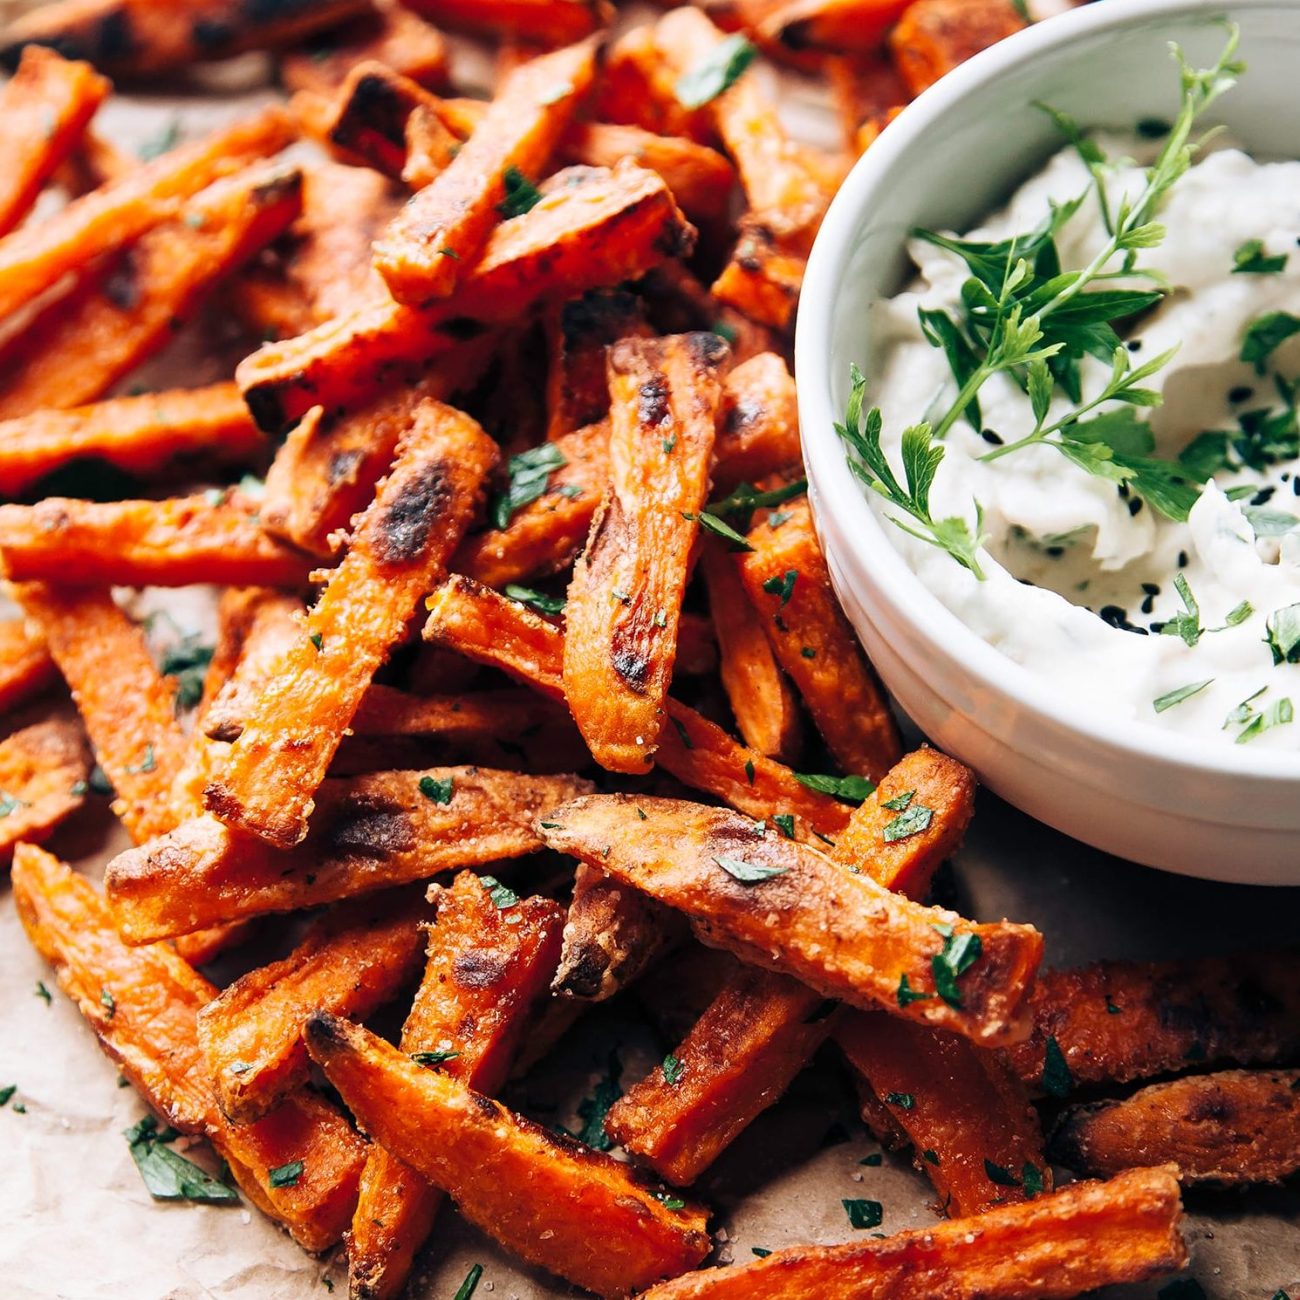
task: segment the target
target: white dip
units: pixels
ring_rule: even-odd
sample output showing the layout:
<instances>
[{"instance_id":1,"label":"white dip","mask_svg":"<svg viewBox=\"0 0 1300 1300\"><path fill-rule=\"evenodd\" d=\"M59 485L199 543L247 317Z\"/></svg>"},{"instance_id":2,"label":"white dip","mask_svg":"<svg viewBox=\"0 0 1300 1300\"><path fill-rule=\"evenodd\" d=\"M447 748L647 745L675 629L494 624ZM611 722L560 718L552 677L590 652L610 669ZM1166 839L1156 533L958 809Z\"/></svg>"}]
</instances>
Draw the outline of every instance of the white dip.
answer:
<instances>
[{"instance_id":1,"label":"white dip","mask_svg":"<svg viewBox=\"0 0 1300 1300\"><path fill-rule=\"evenodd\" d=\"M927 587L984 640L1088 707L1184 733L1282 749L1298 749L1300 701L1300 664L1276 664L1265 634L1269 616L1300 601L1300 490L1296 426L1274 380L1300 377L1300 333L1269 355L1263 375L1237 357L1251 322L1272 311L1300 315L1300 162L1259 163L1234 148L1207 153L1169 192L1157 217L1168 230L1163 244L1141 252L1139 266L1163 273L1174 292L1121 329L1135 366L1177 344L1174 359L1144 385L1163 391L1163 404L1149 412L1156 456L1170 460L1205 430L1239 435L1269 411L1280 434L1269 452L1215 473L1185 523L1165 518L1126 489L1080 468L1051 446L1035 445L982 464L977 458L1034 431L1029 399L1006 375L994 375L979 392L982 432L959 419L944 438L945 455L932 491L932 515L973 517L975 500L984 510L983 582L941 550L890 527L890 537ZM909 247L921 275L908 290L872 309L873 356L866 402L884 413L883 446L896 467L902 429L947 409L958 391L944 353L924 339L917 308L957 310L968 269L957 256L916 239ZM1033 230L1047 214L1049 197L1061 203L1087 192L1091 177L1074 148L1066 148L1020 188L1006 208L964 238L990 241ZM1095 196L1090 197L1056 237L1062 268L1085 267L1107 238ZM1185 608L1172 580L1181 573L1199 605L1202 633L1194 646L1158 628ZM1266 256L1288 255L1283 270L1234 274L1234 254L1258 239ZM1109 378L1110 365L1089 357L1082 364L1083 396L1095 395ZM1139 192L1142 169L1123 164L1106 184L1111 195ZM1101 139L1109 157L1152 156L1146 141ZM1158 712L1154 701L1207 680L1210 684ZM1076 405L1057 388L1048 422ZM1124 280L1093 286L1150 288L1150 281ZM870 494L883 517L898 517L898 509Z\"/></svg>"}]
</instances>

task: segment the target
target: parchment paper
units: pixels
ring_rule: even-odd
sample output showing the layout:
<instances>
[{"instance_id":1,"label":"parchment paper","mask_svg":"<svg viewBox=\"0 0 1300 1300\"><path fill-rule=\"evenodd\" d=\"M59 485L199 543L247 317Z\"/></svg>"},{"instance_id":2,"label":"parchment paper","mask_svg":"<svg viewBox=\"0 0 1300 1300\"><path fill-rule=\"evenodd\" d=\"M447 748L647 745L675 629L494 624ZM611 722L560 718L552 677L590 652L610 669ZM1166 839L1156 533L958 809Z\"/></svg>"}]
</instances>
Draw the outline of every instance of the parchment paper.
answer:
<instances>
[{"instance_id":1,"label":"parchment paper","mask_svg":"<svg viewBox=\"0 0 1300 1300\"><path fill-rule=\"evenodd\" d=\"M126 1088L21 932L5 875L0 877L0 1085L17 1084L13 1101L0 1111L0 1287L7 1300L194 1300L302 1300L347 1290L343 1260L313 1260L253 1209L160 1204L147 1195L121 1133L145 1113L133 1090ZM1161 874L1106 858L1038 826L984 792L968 843L956 859L954 879L959 910L980 920L1007 917L1036 924L1046 935L1049 965L1067 965L1104 957L1165 957L1246 949L1300 941L1300 892L1219 886ZM695 1190L717 1210L719 1260L752 1258L752 1248L852 1238L840 1200L864 1196L884 1203L884 1232L934 1221L929 1183L902 1158L887 1155L879 1168L858 1163L877 1147L857 1120L847 1076L830 1052L730 1149ZM1270 1300L1280 1288L1300 1300L1300 1192L1294 1186L1235 1194L1188 1194L1193 1274L1213 1300ZM606 1070L614 1047L630 1084L668 1049L640 1019L616 1010L600 1010L577 1026L548 1061L507 1099L540 1120L575 1126L575 1106ZM552 1279L522 1268L484 1236L445 1210L408 1290L412 1300L450 1300L473 1263L485 1267L477 1295L529 1300L574 1294ZM173 119L189 134L246 109L262 90L264 64L252 58L218 74L219 93L136 95L114 101L100 118L105 131L128 147L158 136ZM145 373L145 382L200 383L225 376L209 324ZM55 838L51 847L95 876L123 840L104 811ZM824 137L829 119L805 83L790 81L781 104L799 135ZM1114 1296L1154 1296L1153 1287L1116 1289ZM38 980L54 992L50 1005L36 994ZM32 719L4 719L9 728Z\"/></svg>"}]
</instances>

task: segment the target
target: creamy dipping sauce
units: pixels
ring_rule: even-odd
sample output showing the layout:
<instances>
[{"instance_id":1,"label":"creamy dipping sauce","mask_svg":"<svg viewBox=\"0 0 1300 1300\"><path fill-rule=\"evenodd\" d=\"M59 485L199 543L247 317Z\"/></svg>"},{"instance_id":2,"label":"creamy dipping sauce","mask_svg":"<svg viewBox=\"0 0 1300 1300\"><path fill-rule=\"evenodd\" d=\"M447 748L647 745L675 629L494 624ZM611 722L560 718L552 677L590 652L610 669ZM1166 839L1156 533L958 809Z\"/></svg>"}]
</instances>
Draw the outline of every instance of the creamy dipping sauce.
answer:
<instances>
[{"instance_id":1,"label":"creamy dipping sauce","mask_svg":"<svg viewBox=\"0 0 1300 1300\"><path fill-rule=\"evenodd\" d=\"M960 515L974 523L974 501L983 509L982 582L945 552L890 526L888 534L925 586L983 639L1079 703L1166 729L1260 747L1300 750L1300 663L1276 663L1267 638L1269 620L1300 602L1300 484L1295 413L1285 388L1300 375L1300 333L1281 343L1258 366L1238 359L1248 329L1268 312L1300 315L1300 162L1258 162L1235 148L1221 146L1201 158L1170 190L1157 217L1168 231L1159 246L1142 251L1140 266L1166 276L1171 291L1157 306L1118 326L1136 366L1176 345L1175 357L1144 384L1163 395L1163 403L1148 412L1155 456L1171 461L1206 431L1224 431L1245 449L1213 473L1185 522L1166 518L1130 489L1079 467L1050 445L1029 446L989 462L978 458L1033 432L1036 422L1026 393L1004 373L992 376L979 391L980 429L960 419L949 430L931 496L933 517ZM959 256L915 239L908 246L921 275L906 291L873 307L869 402L883 414L882 447L897 466L902 429L950 406L958 389L944 352L924 337L917 309L958 309L969 270ZM965 239L997 241L1038 226L1052 201L1065 202L1089 191L1090 172L1074 148L1065 148L1019 189L1006 207ZM1055 237L1062 268L1082 268L1104 246L1108 234L1093 194ZM1147 141L1098 137L1110 158L1150 158L1155 149ZM1144 172L1135 164L1118 167L1106 184L1111 195L1138 193ZM1087 356L1080 365L1084 400L1101 390L1111 365ZM1076 407L1057 387L1047 421ZM1262 273L1234 270L1234 264L1275 265L1285 255L1285 266ZM868 493L883 518L898 518L898 509ZM1096 287L1149 287L1150 281L1122 280ZM1226 442L1213 437L1196 443L1212 452ZM1188 637L1160 631L1171 619ZM1199 612L1191 617L1183 593L1190 592Z\"/></svg>"}]
</instances>

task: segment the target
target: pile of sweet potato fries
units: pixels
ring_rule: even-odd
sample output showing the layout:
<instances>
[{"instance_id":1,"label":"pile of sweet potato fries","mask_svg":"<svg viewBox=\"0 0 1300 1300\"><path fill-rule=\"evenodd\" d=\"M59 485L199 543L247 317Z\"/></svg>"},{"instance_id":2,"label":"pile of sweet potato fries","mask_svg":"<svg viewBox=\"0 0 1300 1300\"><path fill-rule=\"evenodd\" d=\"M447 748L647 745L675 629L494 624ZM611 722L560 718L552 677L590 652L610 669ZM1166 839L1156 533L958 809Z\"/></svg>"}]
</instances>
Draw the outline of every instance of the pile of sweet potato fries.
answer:
<instances>
[{"instance_id":1,"label":"pile of sweet potato fries","mask_svg":"<svg viewBox=\"0 0 1300 1300\"><path fill-rule=\"evenodd\" d=\"M0 566L23 617L0 624L0 707L11 711L48 692L49 716L0 740L0 844L26 931L115 1062L168 1129L137 1125L131 1148L166 1145L171 1131L207 1139L247 1198L313 1252L345 1241L354 1298L399 1294L444 1200L524 1260L602 1297L1061 1297L1182 1267L1180 1183L1274 1181L1300 1168L1300 1041L1300 953L1039 972L1043 939L1027 924L974 922L925 900L973 814L973 774L928 746L904 754L887 702L834 597L802 482L789 333L811 240L845 169L903 103L958 62L1025 23L1010 0L711 0L630 27L605 0L66 0L39 8L0 36L15 74L0 93L0 317ZM856 1076L866 1125L931 1179L944 1220L927 1229L775 1252L744 1266L710 1267L709 1211L686 1190L829 1042ZM622 1156L556 1134L494 1100L520 1057L536 1062L585 1008L673 970L693 973L679 1000L701 1008L683 1040L609 1109L604 1130ZM288 101L141 161L94 132L109 85L270 47ZM251 350L227 382L196 390L122 394L122 381L209 304L243 322ZM220 586L217 642L159 663L114 588ZM842 115L844 150L820 151L789 139L774 111L763 59L824 78ZM36 844L104 792L134 845L109 863L102 891ZM218 988L197 967L316 908L291 954ZM497 42L498 84L490 101L455 94L456 50L464 32ZM362 1024L419 983L396 1046ZM220 1200L222 1184L194 1168L175 1195ZM1096 1178L1053 1190L1053 1164Z\"/></svg>"}]
</instances>

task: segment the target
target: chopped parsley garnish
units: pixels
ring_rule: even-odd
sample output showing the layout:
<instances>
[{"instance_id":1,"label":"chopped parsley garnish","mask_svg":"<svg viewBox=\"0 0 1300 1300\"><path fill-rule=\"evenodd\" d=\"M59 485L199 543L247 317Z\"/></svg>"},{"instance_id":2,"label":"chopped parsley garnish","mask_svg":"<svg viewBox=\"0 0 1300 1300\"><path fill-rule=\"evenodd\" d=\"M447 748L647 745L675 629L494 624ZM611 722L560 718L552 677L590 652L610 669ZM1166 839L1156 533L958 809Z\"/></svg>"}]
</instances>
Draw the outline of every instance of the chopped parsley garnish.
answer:
<instances>
[{"instance_id":1,"label":"chopped parsley garnish","mask_svg":"<svg viewBox=\"0 0 1300 1300\"><path fill-rule=\"evenodd\" d=\"M762 585L763 590L769 594L779 596L782 608L788 604L799 576L796 570L790 569L780 576L774 576L764 581Z\"/></svg>"},{"instance_id":2,"label":"chopped parsley garnish","mask_svg":"<svg viewBox=\"0 0 1300 1300\"><path fill-rule=\"evenodd\" d=\"M701 527L726 541L733 552L749 552L753 549L742 534L716 515L705 511L695 515L683 511L683 518L697 521Z\"/></svg>"},{"instance_id":3,"label":"chopped parsley garnish","mask_svg":"<svg viewBox=\"0 0 1300 1300\"><path fill-rule=\"evenodd\" d=\"M915 1105L915 1097L909 1093L891 1091L885 1093L882 1099L886 1104L893 1105L905 1110L912 1110Z\"/></svg>"},{"instance_id":4,"label":"chopped parsley garnish","mask_svg":"<svg viewBox=\"0 0 1300 1300\"><path fill-rule=\"evenodd\" d=\"M786 839L795 840L795 817L791 814L774 814L771 819L774 824Z\"/></svg>"},{"instance_id":5,"label":"chopped parsley garnish","mask_svg":"<svg viewBox=\"0 0 1300 1300\"><path fill-rule=\"evenodd\" d=\"M428 1051L419 1051L411 1053L411 1059L416 1063L425 1067L433 1067L457 1058L462 1054L458 1051L443 1049Z\"/></svg>"},{"instance_id":6,"label":"chopped parsley garnish","mask_svg":"<svg viewBox=\"0 0 1300 1300\"><path fill-rule=\"evenodd\" d=\"M471 1300L484 1271L483 1266L476 1263L471 1267L452 1300Z\"/></svg>"},{"instance_id":7,"label":"chopped parsley garnish","mask_svg":"<svg viewBox=\"0 0 1300 1300\"><path fill-rule=\"evenodd\" d=\"M164 651L159 668L163 675L173 677L176 681L176 708L181 711L192 709L198 704L202 696L205 676L214 652L213 647L200 644L196 638L187 638Z\"/></svg>"},{"instance_id":8,"label":"chopped parsley garnish","mask_svg":"<svg viewBox=\"0 0 1300 1300\"><path fill-rule=\"evenodd\" d=\"M1031 1199L1041 1194L1044 1189L1044 1181L1042 1171L1030 1162L1026 1162L1022 1168L1022 1186L1027 1196Z\"/></svg>"},{"instance_id":9,"label":"chopped parsley garnish","mask_svg":"<svg viewBox=\"0 0 1300 1300\"><path fill-rule=\"evenodd\" d=\"M541 199L541 193L518 168L512 165L507 167L503 173L502 179L505 191L504 198L495 206L502 219L509 219L521 216L530 211Z\"/></svg>"},{"instance_id":10,"label":"chopped parsley garnish","mask_svg":"<svg viewBox=\"0 0 1300 1300\"><path fill-rule=\"evenodd\" d=\"M323 651L323 635L318 632L314 632L309 635L309 640L318 653Z\"/></svg>"},{"instance_id":11,"label":"chopped parsley garnish","mask_svg":"<svg viewBox=\"0 0 1300 1300\"><path fill-rule=\"evenodd\" d=\"M759 1258L765 1258L771 1255L772 1251L769 1249L757 1246L751 1247L752 1254Z\"/></svg>"},{"instance_id":12,"label":"chopped parsley garnish","mask_svg":"<svg viewBox=\"0 0 1300 1300\"><path fill-rule=\"evenodd\" d=\"M881 801L881 806L892 811L900 812L906 811L916 795L916 790L909 790L888 800Z\"/></svg>"},{"instance_id":13,"label":"chopped parsley garnish","mask_svg":"<svg viewBox=\"0 0 1300 1300\"><path fill-rule=\"evenodd\" d=\"M700 108L720 95L733 85L750 65L758 53L757 48L742 35L734 34L720 41L700 60L679 78L675 86L676 99L684 107L690 109Z\"/></svg>"},{"instance_id":14,"label":"chopped parsley garnish","mask_svg":"<svg viewBox=\"0 0 1300 1300\"><path fill-rule=\"evenodd\" d=\"M871 1153L864 1157L859 1162L860 1165L872 1167L877 1167L883 1165L883 1156L879 1153Z\"/></svg>"},{"instance_id":15,"label":"chopped parsley garnish","mask_svg":"<svg viewBox=\"0 0 1300 1300\"><path fill-rule=\"evenodd\" d=\"M1007 1169L985 1158L983 1163L986 1174L990 1181L1000 1186L1014 1187L1019 1186L1019 1180Z\"/></svg>"},{"instance_id":16,"label":"chopped parsley garnish","mask_svg":"<svg viewBox=\"0 0 1300 1300\"><path fill-rule=\"evenodd\" d=\"M127 767L127 771L134 774L148 774L156 771L156 760L153 746L150 742L145 747L143 759L138 767Z\"/></svg>"},{"instance_id":17,"label":"chopped parsley garnish","mask_svg":"<svg viewBox=\"0 0 1300 1300\"><path fill-rule=\"evenodd\" d=\"M693 750L695 746L685 726L678 718L672 717L670 720L683 747L688 750Z\"/></svg>"},{"instance_id":18,"label":"chopped parsley garnish","mask_svg":"<svg viewBox=\"0 0 1300 1300\"><path fill-rule=\"evenodd\" d=\"M685 1208L685 1200L665 1190L659 1190L651 1189L650 1195L670 1210L681 1210Z\"/></svg>"},{"instance_id":19,"label":"chopped parsley garnish","mask_svg":"<svg viewBox=\"0 0 1300 1300\"><path fill-rule=\"evenodd\" d=\"M922 1153L922 1157L926 1162L936 1166L941 1165L941 1158L936 1150L927 1147Z\"/></svg>"},{"instance_id":20,"label":"chopped parsley garnish","mask_svg":"<svg viewBox=\"0 0 1300 1300\"><path fill-rule=\"evenodd\" d=\"M925 830L931 825L933 818L933 810L927 806L912 801L909 793L908 803L904 805L905 811L901 812L882 829L881 835L884 842L890 843L908 838ZM884 807L894 807L891 802Z\"/></svg>"},{"instance_id":21,"label":"chopped parsley garnish","mask_svg":"<svg viewBox=\"0 0 1300 1300\"><path fill-rule=\"evenodd\" d=\"M755 766L752 760L746 760L743 771L744 770L748 784L752 786L755 782L756 770Z\"/></svg>"},{"instance_id":22,"label":"chopped parsley garnish","mask_svg":"<svg viewBox=\"0 0 1300 1300\"><path fill-rule=\"evenodd\" d=\"M490 512L491 522L496 529L506 529L512 517L519 509L537 499L545 492L550 474L568 462L556 444L548 442L511 457L508 463L508 483L506 492L494 500Z\"/></svg>"},{"instance_id":23,"label":"chopped parsley garnish","mask_svg":"<svg viewBox=\"0 0 1300 1300\"><path fill-rule=\"evenodd\" d=\"M1174 585L1184 606L1184 611L1177 613L1161 627L1162 634L1179 636L1188 647L1195 647L1198 643L1203 631L1201 626L1199 605L1184 574L1180 572L1173 579Z\"/></svg>"},{"instance_id":24,"label":"chopped parsley garnish","mask_svg":"<svg viewBox=\"0 0 1300 1300\"><path fill-rule=\"evenodd\" d=\"M1245 728L1235 737L1235 744L1243 744L1255 739L1264 732L1278 726L1290 724L1294 719L1294 709L1290 697L1284 697L1270 704L1263 712L1250 710L1247 716Z\"/></svg>"},{"instance_id":25,"label":"chopped parsley garnish","mask_svg":"<svg viewBox=\"0 0 1300 1300\"><path fill-rule=\"evenodd\" d=\"M1174 689L1156 698L1153 702L1154 712L1161 713L1181 703L1202 691L1215 680L1211 678L1198 682L1188 684Z\"/></svg>"},{"instance_id":26,"label":"chopped parsley garnish","mask_svg":"<svg viewBox=\"0 0 1300 1300\"><path fill-rule=\"evenodd\" d=\"M963 1006L957 982L960 976L969 970L982 953L982 941L979 935L969 931L958 934L950 924L937 923L932 926L945 940L942 951L932 957L931 966L937 995L952 1008L959 1009Z\"/></svg>"},{"instance_id":27,"label":"chopped parsley garnish","mask_svg":"<svg viewBox=\"0 0 1300 1300\"><path fill-rule=\"evenodd\" d=\"M724 319L717 319L710 327L711 331L729 343L734 344L738 337L738 330Z\"/></svg>"},{"instance_id":28,"label":"chopped parsley garnish","mask_svg":"<svg viewBox=\"0 0 1300 1300\"><path fill-rule=\"evenodd\" d=\"M1046 1039L1042 1077L1042 1086L1049 1095L1059 1099L1067 1097L1073 1089L1073 1079L1064 1054L1056 1038L1050 1035Z\"/></svg>"},{"instance_id":29,"label":"chopped parsley garnish","mask_svg":"<svg viewBox=\"0 0 1300 1300\"><path fill-rule=\"evenodd\" d=\"M566 598L561 596L552 596L518 584L511 583L504 586L504 594L512 600L530 607L545 615L557 615L563 612L567 603Z\"/></svg>"},{"instance_id":30,"label":"chopped parsley garnish","mask_svg":"<svg viewBox=\"0 0 1300 1300\"><path fill-rule=\"evenodd\" d=\"M717 516L738 516L747 527L750 518L755 510L781 504L807 492L807 479L801 478L783 486L766 491L760 491L748 482L741 482L726 497L710 503L705 509ZM768 522L778 526L773 515Z\"/></svg>"},{"instance_id":31,"label":"chopped parsley garnish","mask_svg":"<svg viewBox=\"0 0 1300 1300\"><path fill-rule=\"evenodd\" d=\"M43 1000L48 1007L52 1002L52 996L48 988L42 981L38 980L35 987L35 995Z\"/></svg>"},{"instance_id":32,"label":"chopped parsley garnish","mask_svg":"<svg viewBox=\"0 0 1300 1300\"><path fill-rule=\"evenodd\" d=\"M905 973L901 975L896 997L899 1008L905 1008L918 1001L928 1000L935 995L919 990L914 990L910 985L908 975Z\"/></svg>"},{"instance_id":33,"label":"chopped parsley garnish","mask_svg":"<svg viewBox=\"0 0 1300 1300\"><path fill-rule=\"evenodd\" d=\"M875 1228L883 1223L883 1205L877 1201L865 1199L843 1199L842 1204L846 1212L851 1228L859 1230Z\"/></svg>"},{"instance_id":34,"label":"chopped parsley garnish","mask_svg":"<svg viewBox=\"0 0 1300 1300\"><path fill-rule=\"evenodd\" d=\"M1241 361L1253 364L1256 373L1262 376L1266 373L1266 362L1281 344L1300 331L1300 317L1284 311L1275 311L1264 314L1252 321L1244 334L1239 357Z\"/></svg>"},{"instance_id":35,"label":"chopped parsley garnish","mask_svg":"<svg viewBox=\"0 0 1300 1300\"><path fill-rule=\"evenodd\" d=\"M609 1111L622 1095L621 1084L622 1064L615 1050L609 1054L606 1074L596 1082L592 1095L579 1103L577 1110L578 1115L584 1122L576 1137L586 1145L600 1151L609 1151L614 1144L604 1130L604 1121Z\"/></svg>"},{"instance_id":36,"label":"chopped parsley garnish","mask_svg":"<svg viewBox=\"0 0 1300 1300\"><path fill-rule=\"evenodd\" d=\"M454 777L440 779L429 776L425 776L420 779L418 786L420 793L427 799L436 804L443 805L449 805L452 799L454 788Z\"/></svg>"},{"instance_id":37,"label":"chopped parsley garnish","mask_svg":"<svg viewBox=\"0 0 1300 1300\"><path fill-rule=\"evenodd\" d=\"M23 801L0 790L0 819L4 819L26 805Z\"/></svg>"},{"instance_id":38,"label":"chopped parsley garnish","mask_svg":"<svg viewBox=\"0 0 1300 1300\"><path fill-rule=\"evenodd\" d=\"M1274 665L1285 663L1300 663L1300 604L1295 604L1275 610L1266 621L1266 642L1270 649Z\"/></svg>"},{"instance_id":39,"label":"chopped parsley garnish","mask_svg":"<svg viewBox=\"0 0 1300 1300\"><path fill-rule=\"evenodd\" d=\"M1237 274L1270 274L1280 272L1285 269L1288 259L1288 254L1268 255L1264 252L1263 241L1257 238L1246 241L1234 251L1232 273Z\"/></svg>"},{"instance_id":40,"label":"chopped parsley garnish","mask_svg":"<svg viewBox=\"0 0 1300 1300\"><path fill-rule=\"evenodd\" d=\"M0 1108L7 1105L16 1092L17 1085L12 1084L0 1087Z\"/></svg>"},{"instance_id":41,"label":"chopped parsley garnish","mask_svg":"<svg viewBox=\"0 0 1300 1300\"><path fill-rule=\"evenodd\" d=\"M680 1082L685 1072L685 1065L674 1055L670 1054L664 1057L662 1064L662 1071L665 1082L670 1086L674 1086Z\"/></svg>"},{"instance_id":42,"label":"chopped parsley garnish","mask_svg":"<svg viewBox=\"0 0 1300 1300\"><path fill-rule=\"evenodd\" d=\"M795 778L807 788L851 803L860 804L874 792L875 787L871 782L860 776L852 775L840 777L826 775L794 773Z\"/></svg>"},{"instance_id":43,"label":"chopped parsley garnish","mask_svg":"<svg viewBox=\"0 0 1300 1300\"><path fill-rule=\"evenodd\" d=\"M272 1188L280 1188L296 1186L305 1170L305 1163L301 1160L296 1160L269 1170L268 1183Z\"/></svg>"},{"instance_id":44,"label":"chopped parsley garnish","mask_svg":"<svg viewBox=\"0 0 1300 1300\"><path fill-rule=\"evenodd\" d=\"M743 884L756 884L784 874L790 869L786 867L773 867L750 863L738 858L723 856L714 856L713 861L736 880Z\"/></svg>"},{"instance_id":45,"label":"chopped parsley garnish","mask_svg":"<svg viewBox=\"0 0 1300 1300\"><path fill-rule=\"evenodd\" d=\"M235 1190L171 1149L169 1144L179 1135L171 1128L160 1130L154 1117L148 1116L124 1131L131 1156L150 1195L156 1199L167 1201L184 1201L209 1204L234 1204L240 1201Z\"/></svg>"},{"instance_id":46,"label":"chopped parsley garnish","mask_svg":"<svg viewBox=\"0 0 1300 1300\"><path fill-rule=\"evenodd\" d=\"M114 996L108 988L102 988L99 1000L101 1004L106 1010L108 1019L113 1019L116 1012L116 1004Z\"/></svg>"},{"instance_id":47,"label":"chopped parsley garnish","mask_svg":"<svg viewBox=\"0 0 1300 1300\"><path fill-rule=\"evenodd\" d=\"M505 910L516 905L519 901L518 895L508 887L500 883L495 877L488 875L479 877L480 883L488 893L490 899L499 910Z\"/></svg>"}]
</instances>

